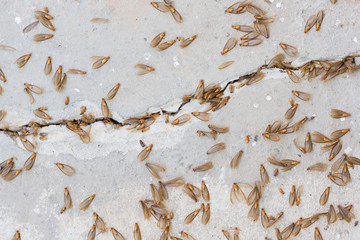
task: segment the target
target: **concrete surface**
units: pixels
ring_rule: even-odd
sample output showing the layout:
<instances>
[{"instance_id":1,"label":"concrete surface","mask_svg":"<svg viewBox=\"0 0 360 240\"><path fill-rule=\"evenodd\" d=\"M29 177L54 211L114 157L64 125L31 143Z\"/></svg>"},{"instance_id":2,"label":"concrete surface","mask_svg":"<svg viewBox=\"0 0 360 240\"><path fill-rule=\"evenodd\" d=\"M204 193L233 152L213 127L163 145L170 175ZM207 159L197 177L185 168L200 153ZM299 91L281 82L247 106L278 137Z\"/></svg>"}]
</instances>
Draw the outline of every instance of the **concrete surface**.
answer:
<instances>
[{"instance_id":1,"label":"concrete surface","mask_svg":"<svg viewBox=\"0 0 360 240\"><path fill-rule=\"evenodd\" d=\"M83 144L78 137L64 126L53 125L40 130L48 134L48 141L36 140L38 156L34 168L28 172L23 172L12 182L0 181L0 239L11 239L16 230L20 230L23 239L85 239L93 223L92 212L96 211L107 222L131 240L134 223L138 222L144 239L160 239L161 231L154 220L144 221L138 200L151 198L149 184L159 181L150 175L143 163L136 159L141 149L139 139L155 147L146 161L160 163L166 167L162 180L183 176L186 182L199 186L203 179L208 186L211 196L211 219L207 225L202 225L199 216L192 224L184 225L183 221L187 214L199 207L201 203L195 203L177 187L169 189L170 199L165 205L175 213L170 234L177 236L183 230L200 239L226 239L220 230L239 227L241 239L262 239L266 236L275 239L274 227L264 230L259 221L253 222L247 218L249 208L244 202L232 205L229 200L230 190L233 182L253 182L259 178L259 165L263 163L270 175L275 168L265 161L270 156L300 160L301 164L289 172L281 172L277 178L272 176L259 205L272 215L284 210L284 217L274 226L282 229L300 217L309 217L315 212L326 211L330 204L353 204L354 219L349 223L339 221L328 226L324 217L300 233L297 239L312 239L315 226L319 227L324 239L358 239L360 228L354 225L360 215L359 177L358 166L351 170L352 182L345 187L338 187L327 178L327 173L309 172L305 168L317 162L327 162L327 153L321 153L320 144L315 144L313 153L303 155L291 142L295 138L302 142L307 132L319 131L328 135L336 129L351 128L350 132L342 138L343 147L341 153L359 157L360 106L358 102L360 72L349 75L345 74L325 83L319 80L306 81L296 84L292 83L284 72L275 69L266 71L267 77L257 84L235 90L234 94L224 91L232 97L225 107L211 115L211 124L230 127L230 133L220 135L216 141L209 138L199 138L195 130L205 130L208 123L193 118L182 127L166 124L164 116L160 116L146 133L131 131L98 122L91 125L91 144ZM31 121L42 122L31 111L45 105L54 122L64 119L79 119L80 106L87 106L87 112L101 118L100 101L117 82L122 83L117 96L108 103L114 119L120 122L129 117L142 115L149 111L167 110L176 111L183 95L193 93L202 78L206 84L217 83L224 87L227 82L255 70L282 51L278 44L282 41L297 47L300 53L294 58L285 57L296 66L315 59L340 59L348 55L360 52L360 2L353 0L340 1L334 6L328 1L253 1L275 20L270 25L270 37L259 46L246 48L237 46L223 57L220 53L229 37L239 38L243 34L230 28L234 24L252 24L253 19L248 13L240 15L225 14L224 10L235 2L226 0L210 1L176 1L174 5L184 18L184 23L177 24L170 15L159 12L146 1L69 1L14 1L4 0L0 17L0 44L14 46L16 51L0 51L0 67L8 78L6 83L0 82L5 91L0 97L0 109L7 111L7 115L0 123L0 129L15 129ZM300 132L284 136L276 143L264 140L261 136L267 125L278 119L284 120L283 116L288 107L292 89L310 92L313 98L309 102L293 99L300 104L293 121L316 115ZM53 39L40 43L31 41L34 34L52 32L39 24L36 29L26 34L21 33L24 27L34 21L33 11L47 5L54 18L53 23L56 29ZM0 136L1 161L14 156L17 169L31 154L1 131ZM188 37L197 33L197 38L188 48L182 49L177 44L162 52L149 48L150 40L161 31L166 31L166 40L171 40L178 36ZM66 87L62 93L56 92L51 82L54 71L60 63L65 69L76 68L87 71L87 75L69 75ZM322 9L326 12L320 32L312 30L304 35L303 30L308 17ZM305 185L300 207L289 207L288 194L292 185ZM43 95L34 95L36 101L32 106L23 90L24 81L43 87ZM68 187L75 206L61 215L64 187ZM76 169L76 175L69 177L64 175L55 167L56 162L67 163ZM206 106L191 101L171 120L184 113L204 110ZM98 194L87 212L80 211L77 207L81 200L94 193ZM93 71L91 56L112 56L102 68ZM352 116L343 120L330 118L329 113L332 107L350 112ZM135 76L137 63L148 64L157 70L144 76ZM204 173L193 173L192 168L209 160L214 161L214 168ZM237 170L229 169L230 160L241 148L245 152ZM227 150L208 156L205 152L217 142L226 142ZM332 187L329 201L323 208L318 204L319 196L328 185ZM20 70L13 62L28 52L33 54L27 65ZM52 56L53 73L45 77L43 70L47 56ZM92 17L110 18L110 23L90 23ZM229 60L235 60L234 64L223 70L216 69L220 64ZM101 240L112 239L111 233L107 232L96 237ZM64 96L70 96L70 105L64 106ZM250 135L250 143L245 145L245 135ZM283 188L286 194L281 196L277 187Z\"/></svg>"}]
</instances>

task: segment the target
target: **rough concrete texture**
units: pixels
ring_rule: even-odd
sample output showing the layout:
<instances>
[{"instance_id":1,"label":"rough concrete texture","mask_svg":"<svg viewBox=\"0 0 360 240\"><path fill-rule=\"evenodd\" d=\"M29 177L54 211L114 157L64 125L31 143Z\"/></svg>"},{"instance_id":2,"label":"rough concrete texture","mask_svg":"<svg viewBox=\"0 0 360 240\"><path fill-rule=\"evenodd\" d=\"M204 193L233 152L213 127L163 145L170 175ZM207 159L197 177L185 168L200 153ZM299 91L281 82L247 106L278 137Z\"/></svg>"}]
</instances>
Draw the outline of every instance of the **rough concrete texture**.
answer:
<instances>
[{"instance_id":1,"label":"rough concrete texture","mask_svg":"<svg viewBox=\"0 0 360 240\"><path fill-rule=\"evenodd\" d=\"M290 81L286 73L278 69L265 70L266 76L261 82L238 89L230 94L228 86L224 93L231 96L227 106L211 114L211 122L203 122L194 117L182 127L165 123L165 116L160 116L147 132L121 129L99 121L91 125L91 143L85 144L62 124L44 127L39 131L48 133L48 140L42 142L38 136L27 138L36 143L38 156L32 170L23 172L12 182L0 181L0 239L11 239L16 230L20 230L22 239L85 239L93 223L92 212L97 212L105 221L108 227L114 227L128 239L132 239L133 223L138 222L144 239L159 239L161 232L154 219L144 220L139 201L152 198L149 184L158 182L136 158L141 149L139 140L155 146L146 162L162 164L167 170L161 174L163 181L182 175L186 181L199 187L203 179L208 186L211 197L211 219L207 225L202 225L199 216L189 226L183 223L184 218L199 207L202 201L195 203L179 188L169 188L170 199L164 204L174 213L170 235L178 237L181 231L186 231L198 239L226 239L220 230L239 227L241 239L276 239L274 226L282 230L300 217L306 218L315 213L327 211L331 203L335 206L353 204L354 219L349 223L342 220L328 226L325 217L300 232L297 239L313 239L314 228L318 226L324 239L359 239L360 230L356 223L360 214L359 168L350 169L352 181L344 187L337 186L327 178L328 172L308 172L307 167L318 162L327 163L328 154L320 150L321 144L314 144L314 152L302 154L292 142L295 137L302 144L307 132L318 131L328 135L336 129L351 128L350 132L341 139L343 147L336 159L343 153L359 157L360 106L358 100L360 73L344 74L328 82L315 79L296 84ZM0 123L0 143L1 161L16 156L15 165L18 169L31 154L24 149L18 138L15 142L4 132L5 128L15 130L31 121L42 123L31 111L45 105L53 119L49 123L80 118L80 106L87 106L87 112L101 118L101 100L117 82L121 84L118 95L107 103L116 121L158 110L177 111L183 95L193 94L201 78L207 83L218 83L224 88L227 82L254 71L282 51L278 42L284 42L297 47L300 53L294 58L286 57L295 67L315 59L338 59L360 52L360 1L344 0L334 5L325 0L285 1L253 1L275 21L269 25L270 37L257 47L236 47L225 55L219 54L230 37L240 38L243 34L231 28L233 24L252 24L253 18L249 13L238 15L225 14L224 10L235 2L227 0L207 1L177 0L174 5L184 18L183 24L176 23L169 13L165 14L158 11L145 1L82 1L15 1L5 0L1 2L0 27L0 44L14 46L16 51L0 51L0 66L9 81L0 84L5 89L0 98L0 109L8 113ZM265 188L259 204L271 216L283 211L285 215L272 227L264 230L259 220L254 222L246 217L250 208L244 201L233 205L229 199L232 182L246 182L252 184L259 179L259 164L263 164L270 175L270 183ZM285 121L284 114L289 107L288 99L292 97L291 90L298 90L310 93L313 97L307 102L294 98L299 106L292 123L306 117L316 116L297 133L281 136L280 142L270 142L261 137L267 125L277 120ZM41 43L32 41L33 34L52 32L39 24L35 30L26 34L21 33L24 27L34 21L33 11L48 6L56 30L53 39ZM171 40L178 36L188 37L197 33L197 38L188 48L182 49L177 44L162 52L148 47L152 38L162 31L166 32L166 40ZM76 68L87 71L87 75L69 75L65 90L57 93L50 81L59 64L65 69ZM271 176L275 167L265 160L270 156L297 160L302 162L289 172L280 172L277 177ZM320 31L303 32L307 18L322 9L326 14ZM230 128L229 133L219 135L217 139L198 137L196 130L206 130L209 123ZM299 206L289 207L288 196L292 185L302 185L305 189ZM39 85L45 92L41 95L34 95L36 101L32 106L23 90L23 82ZM208 107L191 100L171 120L185 113L204 110ZM59 212L63 205L63 191L66 186L69 190L75 205L60 216ZM90 56L112 56L101 69L92 70ZM64 176L55 165L56 161L69 164L77 170L73 177ZM155 67L155 71L143 76L135 76L137 62ZM328 115L333 107L352 113L351 118L333 119ZM80 201L94 193L96 197L89 209L83 213L77 207ZM204 173L193 173L192 168L210 160L214 162L214 168ZM228 163L241 148L244 152L239 167L231 170ZM18 69L14 61L26 53L33 53L25 68ZM320 196L327 186L331 186L330 199L324 207L318 204ZM213 145L220 142L226 143L226 150L210 155L205 152ZM45 77L43 70L48 55L53 59L53 73ZM110 18L109 23L90 23L92 17ZM234 59L234 64L223 70L218 69L219 64ZM100 240L113 239L109 231L95 237ZM65 96L70 96L70 105L64 106ZM250 144L245 144L246 135L250 135ZM284 196L278 192L279 186L286 192Z\"/></svg>"}]
</instances>

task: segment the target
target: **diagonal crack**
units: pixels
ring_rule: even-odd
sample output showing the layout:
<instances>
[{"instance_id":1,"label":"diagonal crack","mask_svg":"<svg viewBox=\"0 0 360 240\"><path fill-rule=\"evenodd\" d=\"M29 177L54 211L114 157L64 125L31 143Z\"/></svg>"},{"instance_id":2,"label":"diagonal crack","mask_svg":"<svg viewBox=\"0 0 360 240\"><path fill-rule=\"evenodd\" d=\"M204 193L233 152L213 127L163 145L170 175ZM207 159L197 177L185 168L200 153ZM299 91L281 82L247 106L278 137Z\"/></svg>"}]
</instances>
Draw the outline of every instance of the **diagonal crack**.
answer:
<instances>
[{"instance_id":1,"label":"diagonal crack","mask_svg":"<svg viewBox=\"0 0 360 240\"><path fill-rule=\"evenodd\" d=\"M0 128L0 132L3 132L9 135L19 134L20 131L25 128L29 128L35 124L40 129L45 127L54 126L65 126L69 123L74 123L83 126L88 126L98 122L102 122L105 124L111 124L122 127L128 124L120 122L113 118L106 118L102 117L100 118L95 118L90 121L85 121L81 119L64 119L53 122L46 123L42 122L30 122L26 124L12 129L6 128ZM223 93L230 85L236 83L240 83L255 76L259 72L266 68L269 66L265 64L261 66L255 71L242 75L235 79L228 81L224 87L218 93ZM277 64L271 67L272 71L273 70L277 69L281 71L286 71L286 69L295 70L299 70L306 66L320 60L312 60L311 60L298 67L291 66L291 63L285 63ZM163 110L149 114L145 117L151 117L155 115L159 115L162 114L166 115L171 116L175 115L180 112L183 107L184 106L194 100L193 98L187 101L180 104L176 111L171 111ZM330 60L321 60L322 61L332 61ZM359 56L353 56L354 59ZM357 70L358 68L354 69Z\"/></svg>"}]
</instances>

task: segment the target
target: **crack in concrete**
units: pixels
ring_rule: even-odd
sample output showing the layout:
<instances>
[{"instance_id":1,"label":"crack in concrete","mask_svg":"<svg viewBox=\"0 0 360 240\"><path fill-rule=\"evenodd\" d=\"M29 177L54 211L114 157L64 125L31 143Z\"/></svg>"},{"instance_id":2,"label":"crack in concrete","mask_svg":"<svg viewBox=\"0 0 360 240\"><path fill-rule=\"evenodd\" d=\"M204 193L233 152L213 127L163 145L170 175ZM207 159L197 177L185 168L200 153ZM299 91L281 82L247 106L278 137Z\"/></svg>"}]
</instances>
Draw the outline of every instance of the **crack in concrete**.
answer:
<instances>
[{"instance_id":1,"label":"crack in concrete","mask_svg":"<svg viewBox=\"0 0 360 240\"><path fill-rule=\"evenodd\" d=\"M4 133L9 135L18 134L22 129L31 127L31 125L36 124L39 129L46 127L53 126L66 126L68 121L69 122L78 124L82 126L88 126L98 122L102 122L105 124L112 124L121 127L126 126L127 124L120 122L115 119L111 118L105 118L96 118L91 121L85 121L81 119L71 119L67 120L65 119L59 120L55 122L44 123L36 122L29 122L29 123L12 129L4 128L0 128L0 132L4 132ZM267 64L264 64L255 71L251 72L252 73L245 74L233 80L228 81L224 87L218 92L223 93L230 85L235 83L239 83L248 79L252 77L260 71L267 68ZM285 63L284 66L274 66L268 69L284 71L288 69L295 71L300 69L304 66L319 60L310 60L298 67L291 66L291 63ZM163 110L149 114L147 117L151 117L158 114L171 116L175 115L180 112L183 107L194 99L190 99L189 101L181 103L176 111L171 111ZM320 60L323 61L329 61L327 60Z\"/></svg>"}]
</instances>

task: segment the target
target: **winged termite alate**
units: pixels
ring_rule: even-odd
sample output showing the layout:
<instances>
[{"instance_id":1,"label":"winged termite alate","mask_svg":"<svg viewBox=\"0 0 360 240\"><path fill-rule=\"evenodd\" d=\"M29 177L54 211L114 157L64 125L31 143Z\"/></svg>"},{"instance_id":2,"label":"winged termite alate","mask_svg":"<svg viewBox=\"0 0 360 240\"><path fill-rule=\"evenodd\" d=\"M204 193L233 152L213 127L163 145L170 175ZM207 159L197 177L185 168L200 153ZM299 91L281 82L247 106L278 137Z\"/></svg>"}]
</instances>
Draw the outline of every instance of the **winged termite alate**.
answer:
<instances>
[{"instance_id":1,"label":"winged termite alate","mask_svg":"<svg viewBox=\"0 0 360 240\"><path fill-rule=\"evenodd\" d=\"M221 53L223 55L225 54L234 48L238 42L239 41L235 38L233 37L229 39L226 43Z\"/></svg>"},{"instance_id":2,"label":"winged termite alate","mask_svg":"<svg viewBox=\"0 0 360 240\"><path fill-rule=\"evenodd\" d=\"M311 15L307 21L305 25L304 32L305 33L307 33L315 24L317 20L317 16L315 15Z\"/></svg>"},{"instance_id":3,"label":"winged termite alate","mask_svg":"<svg viewBox=\"0 0 360 240\"><path fill-rule=\"evenodd\" d=\"M100 233L106 232L107 230L106 225L103 219L95 212L93 212L93 216L95 224L97 229L100 230Z\"/></svg>"},{"instance_id":4,"label":"winged termite alate","mask_svg":"<svg viewBox=\"0 0 360 240\"><path fill-rule=\"evenodd\" d=\"M191 118L189 114L184 114L182 115L176 119L170 124L174 125L181 126L183 125L191 119L189 118Z\"/></svg>"},{"instance_id":5,"label":"winged termite alate","mask_svg":"<svg viewBox=\"0 0 360 240\"><path fill-rule=\"evenodd\" d=\"M90 196L83 200L79 205L79 209L83 211L84 211L90 206L94 199L96 195L97 194L94 194Z\"/></svg>"},{"instance_id":6,"label":"winged termite alate","mask_svg":"<svg viewBox=\"0 0 360 240\"><path fill-rule=\"evenodd\" d=\"M262 39L258 38L253 38L255 39L246 40L248 41L243 41L243 42L238 45L240 46L255 46L259 45L263 42Z\"/></svg>"},{"instance_id":7,"label":"winged termite alate","mask_svg":"<svg viewBox=\"0 0 360 240\"><path fill-rule=\"evenodd\" d=\"M304 101L309 101L311 97L312 96L308 93L303 92L299 91L292 90L292 94L300 99Z\"/></svg>"},{"instance_id":8,"label":"winged termite alate","mask_svg":"<svg viewBox=\"0 0 360 240\"><path fill-rule=\"evenodd\" d=\"M320 28L324 17L324 11L322 10L317 13L316 27L316 31L319 31Z\"/></svg>"},{"instance_id":9,"label":"winged termite alate","mask_svg":"<svg viewBox=\"0 0 360 240\"><path fill-rule=\"evenodd\" d=\"M150 145L143 149L139 154L137 158L139 161L143 161L146 160L150 153L152 149L153 145L154 144L150 144Z\"/></svg>"},{"instance_id":10,"label":"winged termite alate","mask_svg":"<svg viewBox=\"0 0 360 240\"><path fill-rule=\"evenodd\" d=\"M206 225L209 222L211 214L210 209L210 204L208 203L205 207L203 211L203 212L201 220L202 224Z\"/></svg>"},{"instance_id":11,"label":"winged termite alate","mask_svg":"<svg viewBox=\"0 0 360 240\"><path fill-rule=\"evenodd\" d=\"M159 51L163 51L167 49L173 45L176 41L177 40L170 40L172 41L167 41L162 43L157 46L157 47Z\"/></svg>"},{"instance_id":12,"label":"winged termite alate","mask_svg":"<svg viewBox=\"0 0 360 240\"><path fill-rule=\"evenodd\" d=\"M145 165L150 173L156 178L159 179L161 178L159 174L160 171L163 172L165 171L165 168L162 166L158 164L148 163L145 164Z\"/></svg>"},{"instance_id":13,"label":"winged termite alate","mask_svg":"<svg viewBox=\"0 0 360 240\"><path fill-rule=\"evenodd\" d=\"M35 34L33 37L33 41L40 42L40 41L44 41L50 39L55 35L52 34Z\"/></svg>"},{"instance_id":14,"label":"winged termite alate","mask_svg":"<svg viewBox=\"0 0 360 240\"><path fill-rule=\"evenodd\" d=\"M288 56L292 57L296 56L296 55L298 52L297 48L295 47L282 42L279 44L280 46Z\"/></svg>"},{"instance_id":15,"label":"winged termite alate","mask_svg":"<svg viewBox=\"0 0 360 240\"><path fill-rule=\"evenodd\" d=\"M135 68L139 68L141 70L137 72L136 75L144 75L151 72L155 70L154 68L144 64L137 64L136 63Z\"/></svg>"},{"instance_id":16,"label":"winged termite alate","mask_svg":"<svg viewBox=\"0 0 360 240\"><path fill-rule=\"evenodd\" d=\"M260 210L258 205L258 201L255 201L255 202L250 209L248 213L248 217L254 221L257 221L260 215Z\"/></svg>"},{"instance_id":17,"label":"winged termite alate","mask_svg":"<svg viewBox=\"0 0 360 240\"><path fill-rule=\"evenodd\" d=\"M35 99L32 94L28 88L24 88L24 92L29 96L30 104L33 104L35 101Z\"/></svg>"},{"instance_id":18,"label":"winged termite alate","mask_svg":"<svg viewBox=\"0 0 360 240\"><path fill-rule=\"evenodd\" d=\"M150 47L153 48L157 47L160 43L164 37L165 36L165 32L163 32L161 33L154 37L154 38L150 43Z\"/></svg>"},{"instance_id":19,"label":"winged termite alate","mask_svg":"<svg viewBox=\"0 0 360 240\"><path fill-rule=\"evenodd\" d=\"M202 112L191 112L191 114L197 118L202 121L209 121L210 119L211 114L210 113Z\"/></svg>"},{"instance_id":20,"label":"winged termite alate","mask_svg":"<svg viewBox=\"0 0 360 240\"><path fill-rule=\"evenodd\" d=\"M111 226L110 230L113 235L114 239L115 240L126 240L126 238L119 232L114 228L112 227Z\"/></svg>"},{"instance_id":21,"label":"winged termite alate","mask_svg":"<svg viewBox=\"0 0 360 240\"><path fill-rule=\"evenodd\" d=\"M26 150L31 151L29 152L34 152L36 148L33 143L32 143L23 136L19 135L19 137L21 141L21 142Z\"/></svg>"},{"instance_id":22,"label":"winged termite alate","mask_svg":"<svg viewBox=\"0 0 360 240\"><path fill-rule=\"evenodd\" d=\"M234 63L236 61L230 60L232 61L227 61L221 64L218 68L219 69L224 69L228 67Z\"/></svg>"},{"instance_id":23,"label":"winged termite alate","mask_svg":"<svg viewBox=\"0 0 360 240\"><path fill-rule=\"evenodd\" d=\"M52 79L52 81L53 85L58 86L59 86L61 82L62 72L62 67L60 64L54 75ZM48 57L48 62L45 64L48 64L49 60L49 59ZM50 66L51 64L51 58L50 60ZM45 67L46 69L46 66Z\"/></svg>"},{"instance_id":24,"label":"winged termite alate","mask_svg":"<svg viewBox=\"0 0 360 240\"><path fill-rule=\"evenodd\" d=\"M98 69L104 65L110 58L110 56L106 57L101 57L93 63L92 68L94 69Z\"/></svg>"},{"instance_id":25,"label":"winged termite alate","mask_svg":"<svg viewBox=\"0 0 360 240\"><path fill-rule=\"evenodd\" d=\"M36 94L42 94L43 92L43 90L39 87L35 85L24 83L25 87L26 87L32 92Z\"/></svg>"},{"instance_id":26,"label":"winged termite alate","mask_svg":"<svg viewBox=\"0 0 360 240\"><path fill-rule=\"evenodd\" d=\"M63 173L64 174L68 176L73 176L75 173L76 172L74 168L66 164L58 163L56 163L56 165Z\"/></svg>"},{"instance_id":27,"label":"winged termite alate","mask_svg":"<svg viewBox=\"0 0 360 240\"><path fill-rule=\"evenodd\" d=\"M197 35L194 35L182 41L179 46L181 47L179 48L186 48L188 46L196 39Z\"/></svg>"},{"instance_id":28,"label":"winged termite alate","mask_svg":"<svg viewBox=\"0 0 360 240\"><path fill-rule=\"evenodd\" d=\"M17 64L18 68L21 68L25 66L31 57L33 55L30 53L26 55L24 55L18 58L15 62Z\"/></svg>"},{"instance_id":29,"label":"winged termite alate","mask_svg":"<svg viewBox=\"0 0 360 240\"><path fill-rule=\"evenodd\" d=\"M293 118L293 117L296 112L298 105L299 104L296 104L292 106L286 111L284 118L285 116L285 119L289 120Z\"/></svg>"},{"instance_id":30,"label":"winged termite alate","mask_svg":"<svg viewBox=\"0 0 360 240\"><path fill-rule=\"evenodd\" d=\"M267 172L263 165L261 163L260 168L260 175L262 184L265 185L269 183L270 182L268 173Z\"/></svg>"},{"instance_id":31,"label":"winged termite alate","mask_svg":"<svg viewBox=\"0 0 360 240\"><path fill-rule=\"evenodd\" d=\"M190 224L196 217L199 213L200 211L200 209L198 209L192 212L188 215L186 217L184 220L185 225L186 224Z\"/></svg>"},{"instance_id":32,"label":"winged termite alate","mask_svg":"<svg viewBox=\"0 0 360 240\"><path fill-rule=\"evenodd\" d=\"M88 240L95 240L96 234L96 225L94 224L91 228L88 234L87 239Z\"/></svg>"},{"instance_id":33,"label":"winged termite alate","mask_svg":"<svg viewBox=\"0 0 360 240\"><path fill-rule=\"evenodd\" d=\"M341 118L343 118L351 116L351 114L338 109L331 109L330 115L331 117L336 119Z\"/></svg>"},{"instance_id":34,"label":"winged termite alate","mask_svg":"<svg viewBox=\"0 0 360 240\"><path fill-rule=\"evenodd\" d=\"M293 83L298 83L300 82L300 78L292 71L288 68L286 68L286 71L291 81L295 82Z\"/></svg>"},{"instance_id":35,"label":"winged termite alate","mask_svg":"<svg viewBox=\"0 0 360 240\"><path fill-rule=\"evenodd\" d=\"M38 154L34 153L25 161L23 168L23 170L29 171L30 170L31 170L34 164L36 159L36 155Z\"/></svg>"},{"instance_id":36,"label":"winged termite alate","mask_svg":"<svg viewBox=\"0 0 360 240\"><path fill-rule=\"evenodd\" d=\"M64 199L65 207L66 209L70 209L72 206L72 200L69 192L67 188L65 188L64 191Z\"/></svg>"},{"instance_id":37,"label":"winged termite alate","mask_svg":"<svg viewBox=\"0 0 360 240\"><path fill-rule=\"evenodd\" d=\"M43 119L50 120L52 119L50 116L39 108L40 109L38 109L33 110L33 113L38 117Z\"/></svg>"},{"instance_id":38,"label":"winged termite alate","mask_svg":"<svg viewBox=\"0 0 360 240\"><path fill-rule=\"evenodd\" d=\"M213 164L212 161L208 161L210 162L207 162L199 166L194 167L193 170L195 172L202 172L207 171L213 168Z\"/></svg>"},{"instance_id":39,"label":"winged termite alate","mask_svg":"<svg viewBox=\"0 0 360 240\"><path fill-rule=\"evenodd\" d=\"M179 12L170 4L169 3L168 7L173 17L176 22L180 23L184 20L183 19Z\"/></svg>"},{"instance_id":40,"label":"winged termite alate","mask_svg":"<svg viewBox=\"0 0 360 240\"><path fill-rule=\"evenodd\" d=\"M340 138L350 131L349 127L348 129L345 129L337 130L331 133L330 137L333 139L338 139Z\"/></svg>"},{"instance_id":41,"label":"winged termite alate","mask_svg":"<svg viewBox=\"0 0 360 240\"><path fill-rule=\"evenodd\" d=\"M219 151L225 150L226 146L225 143L220 143L216 144L210 148L207 152L207 155L209 155Z\"/></svg>"},{"instance_id":42,"label":"winged termite alate","mask_svg":"<svg viewBox=\"0 0 360 240\"><path fill-rule=\"evenodd\" d=\"M14 235L12 239L13 240L21 240L21 235L19 230L17 230Z\"/></svg>"},{"instance_id":43,"label":"winged termite alate","mask_svg":"<svg viewBox=\"0 0 360 240\"><path fill-rule=\"evenodd\" d=\"M237 168L238 165L242 156L243 152L241 149L232 159L230 163L230 167L233 168Z\"/></svg>"}]
</instances>

